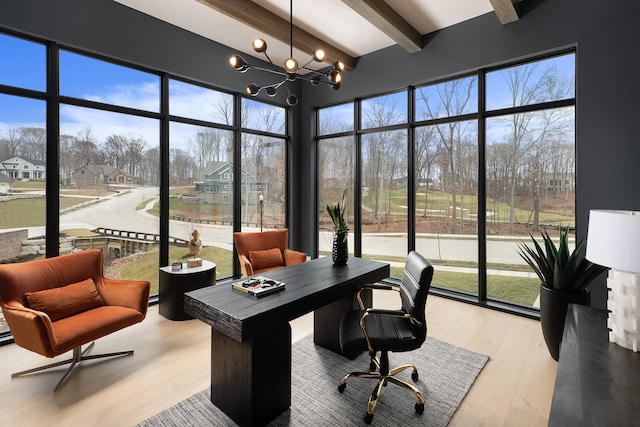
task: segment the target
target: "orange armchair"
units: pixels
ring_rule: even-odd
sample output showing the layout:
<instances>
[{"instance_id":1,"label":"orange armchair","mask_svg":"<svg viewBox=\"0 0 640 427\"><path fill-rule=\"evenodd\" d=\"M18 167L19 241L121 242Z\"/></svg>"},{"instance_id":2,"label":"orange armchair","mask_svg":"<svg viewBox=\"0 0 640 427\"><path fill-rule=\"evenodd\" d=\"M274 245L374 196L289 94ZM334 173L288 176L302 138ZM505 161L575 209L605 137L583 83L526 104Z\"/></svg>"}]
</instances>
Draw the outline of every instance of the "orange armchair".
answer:
<instances>
[{"instance_id":1,"label":"orange armchair","mask_svg":"<svg viewBox=\"0 0 640 427\"><path fill-rule=\"evenodd\" d=\"M307 254L302 252L292 250L288 248L288 229L280 229L260 232L234 232L234 241L240 264L243 277L261 273L286 266L292 265L305 262L307 258Z\"/></svg>"},{"instance_id":2,"label":"orange armchair","mask_svg":"<svg viewBox=\"0 0 640 427\"><path fill-rule=\"evenodd\" d=\"M76 364L84 360L116 356L132 355L133 351L94 355L85 355L93 345L93 341L128 326L141 322L146 317L150 288L150 281L116 280L103 278L103 254L100 248L67 255L22 263L0 265L0 306L17 345L52 359L73 349L73 358L64 361L12 374L14 377L65 364L71 364L53 391L56 391L65 383ZM91 342L82 353L81 346Z\"/></svg>"}]
</instances>

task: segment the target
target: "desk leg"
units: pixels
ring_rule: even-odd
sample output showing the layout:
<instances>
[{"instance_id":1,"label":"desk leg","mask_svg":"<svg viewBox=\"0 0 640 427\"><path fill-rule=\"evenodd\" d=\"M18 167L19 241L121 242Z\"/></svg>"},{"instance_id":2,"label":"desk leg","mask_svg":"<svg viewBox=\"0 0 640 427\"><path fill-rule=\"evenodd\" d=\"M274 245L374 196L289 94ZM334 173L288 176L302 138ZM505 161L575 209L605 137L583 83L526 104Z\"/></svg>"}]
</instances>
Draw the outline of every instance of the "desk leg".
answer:
<instances>
[{"instance_id":1,"label":"desk leg","mask_svg":"<svg viewBox=\"0 0 640 427\"><path fill-rule=\"evenodd\" d=\"M262 336L243 343L238 342L219 332L212 329L211 364L211 402L241 426L265 425L291 406L291 327L287 323Z\"/></svg>"},{"instance_id":2,"label":"desk leg","mask_svg":"<svg viewBox=\"0 0 640 427\"><path fill-rule=\"evenodd\" d=\"M342 315L348 311L355 309L359 309L359 305L355 296L349 296L335 301L314 311L314 343L324 347L338 354L343 354L341 349L339 337L339 332ZM370 308L372 301L372 293L369 289L362 292L363 303Z\"/></svg>"}]
</instances>

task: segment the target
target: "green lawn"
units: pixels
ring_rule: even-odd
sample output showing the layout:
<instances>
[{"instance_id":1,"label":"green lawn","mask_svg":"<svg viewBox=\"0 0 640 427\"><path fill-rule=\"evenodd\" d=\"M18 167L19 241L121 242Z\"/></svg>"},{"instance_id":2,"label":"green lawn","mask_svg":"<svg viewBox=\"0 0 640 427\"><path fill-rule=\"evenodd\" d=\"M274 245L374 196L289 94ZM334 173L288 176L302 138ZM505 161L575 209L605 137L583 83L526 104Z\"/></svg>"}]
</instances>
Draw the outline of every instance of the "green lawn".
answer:
<instances>
[{"instance_id":1,"label":"green lawn","mask_svg":"<svg viewBox=\"0 0 640 427\"><path fill-rule=\"evenodd\" d=\"M526 278L503 276L488 275L487 279L488 295L491 298L521 304L527 306L531 306L537 298L539 291L539 280ZM434 266L435 268L432 285L435 286L465 292L474 295L478 295L478 277L476 273L464 273L443 271ZM401 277L402 273L402 267L391 267L391 275L394 277Z\"/></svg>"},{"instance_id":2,"label":"green lawn","mask_svg":"<svg viewBox=\"0 0 640 427\"><path fill-rule=\"evenodd\" d=\"M39 198L16 199L0 202L0 228L12 228L38 226L45 226L45 217L46 201L44 197ZM60 210L85 202L87 199L66 197L60 197Z\"/></svg>"},{"instance_id":3,"label":"green lawn","mask_svg":"<svg viewBox=\"0 0 640 427\"><path fill-rule=\"evenodd\" d=\"M427 197L427 206L428 214L435 216L442 215L450 216L452 208L451 194L439 191L429 190L427 194L422 190L418 190L416 197L417 213L424 209L425 197ZM508 221L510 213L509 204L498 200L488 199L486 204L488 212L487 221ZM463 217L469 219L477 219L478 209L477 195L465 195L461 198L459 193L456 197L458 210L463 211ZM393 214L407 214L407 189L391 190L389 197L389 212ZM540 212L539 222L570 224L574 223L573 217L547 212ZM514 214L517 221L524 222L528 220L531 214L531 210L516 208ZM376 205L375 199L371 195L362 199L364 205L374 209Z\"/></svg>"}]
</instances>

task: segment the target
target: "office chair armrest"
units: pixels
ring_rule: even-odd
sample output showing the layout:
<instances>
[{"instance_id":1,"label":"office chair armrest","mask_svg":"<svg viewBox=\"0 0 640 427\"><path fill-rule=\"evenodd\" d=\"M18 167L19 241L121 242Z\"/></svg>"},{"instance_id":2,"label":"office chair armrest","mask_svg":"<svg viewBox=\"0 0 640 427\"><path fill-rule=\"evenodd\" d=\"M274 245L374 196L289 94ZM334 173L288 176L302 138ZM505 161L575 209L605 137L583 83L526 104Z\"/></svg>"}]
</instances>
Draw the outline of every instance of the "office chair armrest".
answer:
<instances>
[{"instance_id":1,"label":"office chair armrest","mask_svg":"<svg viewBox=\"0 0 640 427\"><path fill-rule=\"evenodd\" d=\"M361 310L367 310L361 297L361 292L365 290L388 290L395 291L399 292L399 286L387 284L376 283L372 284L366 284L357 292L356 296Z\"/></svg>"},{"instance_id":2,"label":"office chair armrest","mask_svg":"<svg viewBox=\"0 0 640 427\"><path fill-rule=\"evenodd\" d=\"M409 313L402 310L397 310L374 308L367 308L363 314L360 320L360 324L366 336L366 330L365 319L368 315L383 316L397 317L411 320L421 326L422 322Z\"/></svg>"},{"instance_id":3,"label":"office chair armrest","mask_svg":"<svg viewBox=\"0 0 640 427\"><path fill-rule=\"evenodd\" d=\"M375 284L368 284L364 285L362 289L367 289L386 290L394 290L398 291L399 290L399 286L395 285L378 283L373 283Z\"/></svg>"},{"instance_id":4,"label":"office chair armrest","mask_svg":"<svg viewBox=\"0 0 640 427\"><path fill-rule=\"evenodd\" d=\"M402 310L381 309L379 308L367 308L362 316L369 315L378 315L398 317L402 317L411 318L411 315Z\"/></svg>"}]
</instances>

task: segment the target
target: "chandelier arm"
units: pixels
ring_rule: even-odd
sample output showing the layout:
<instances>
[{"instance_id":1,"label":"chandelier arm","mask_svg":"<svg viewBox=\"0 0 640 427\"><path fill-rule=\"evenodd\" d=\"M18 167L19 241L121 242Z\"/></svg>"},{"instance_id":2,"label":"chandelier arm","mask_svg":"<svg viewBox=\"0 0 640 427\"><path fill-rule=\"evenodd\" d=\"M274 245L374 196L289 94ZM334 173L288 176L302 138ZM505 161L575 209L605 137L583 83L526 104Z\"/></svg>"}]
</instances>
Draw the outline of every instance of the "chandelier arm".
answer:
<instances>
[{"instance_id":1,"label":"chandelier arm","mask_svg":"<svg viewBox=\"0 0 640 427\"><path fill-rule=\"evenodd\" d=\"M282 76L287 76L287 73L280 71L276 69L272 69L259 66L252 66L250 67L258 70L275 74Z\"/></svg>"},{"instance_id":2,"label":"chandelier arm","mask_svg":"<svg viewBox=\"0 0 640 427\"><path fill-rule=\"evenodd\" d=\"M298 75L298 78L310 82L314 82L312 79L312 77L309 77L305 75ZM314 83L331 85L331 83L327 81L320 80L316 80ZM318 73L316 72L317 75L324 76L324 74ZM312 71L314 70L309 70Z\"/></svg>"},{"instance_id":3,"label":"chandelier arm","mask_svg":"<svg viewBox=\"0 0 640 427\"><path fill-rule=\"evenodd\" d=\"M288 80L285 78L280 82L270 85L271 86L275 89L277 90L280 87Z\"/></svg>"},{"instance_id":4,"label":"chandelier arm","mask_svg":"<svg viewBox=\"0 0 640 427\"><path fill-rule=\"evenodd\" d=\"M308 62L303 65L298 67L298 69L303 69L311 71L314 71L311 69L307 68L307 67L310 63L314 62L313 56Z\"/></svg>"},{"instance_id":5,"label":"chandelier arm","mask_svg":"<svg viewBox=\"0 0 640 427\"><path fill-rule=\"evenodd\" d=\"M270 57L268 55L266 51L266 49L263 53L267 59L270 64L274 69L275 70L276 68Z\"/></svg>"},{"instance_id":6,"label":"chandelier arm","mask_svg":"<svg viewBox=\"0 0 640 427\"><path fill-rule=\"evenodd\" d=\"M327 73L322 71L310 68L305 67L301 67L301 68L314 74L315 75L326 77Z\"/></svg>"}]
</instances>

